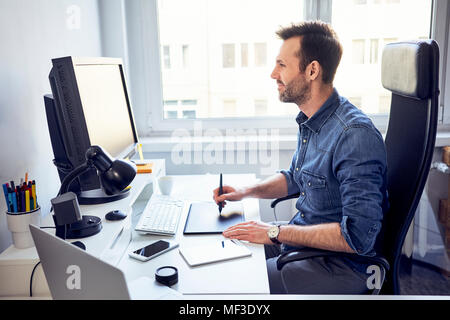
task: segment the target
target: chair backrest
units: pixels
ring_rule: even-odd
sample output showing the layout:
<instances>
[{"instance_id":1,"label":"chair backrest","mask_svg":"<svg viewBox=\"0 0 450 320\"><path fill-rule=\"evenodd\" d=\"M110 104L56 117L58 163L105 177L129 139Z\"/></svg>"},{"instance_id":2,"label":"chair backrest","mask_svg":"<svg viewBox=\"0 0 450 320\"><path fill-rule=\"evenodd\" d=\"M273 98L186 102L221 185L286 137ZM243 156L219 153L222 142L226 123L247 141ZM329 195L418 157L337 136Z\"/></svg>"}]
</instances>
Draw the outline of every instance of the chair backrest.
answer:
<instances>
[{"instance_id":1,"label":"chair backrest","mask_svg":"<svg viewBox=\"0 0 450 320\"><path fill-rule=\"evenodd\" d=\"M431 40L401 42L389 44L384 48L382 60L382 83L385 88L392 92L392 97L388 128L385 140L387 155L388 174L387 185L390 207L383 220L383 227L377 245L391 266L382 289L382 293L389 294L399 294L398 276L401 251L405 238L419 202L426 182L432 159L437 129L438 99L439 93L439 49L437 43Z\"/></svg>"}]
</instances>

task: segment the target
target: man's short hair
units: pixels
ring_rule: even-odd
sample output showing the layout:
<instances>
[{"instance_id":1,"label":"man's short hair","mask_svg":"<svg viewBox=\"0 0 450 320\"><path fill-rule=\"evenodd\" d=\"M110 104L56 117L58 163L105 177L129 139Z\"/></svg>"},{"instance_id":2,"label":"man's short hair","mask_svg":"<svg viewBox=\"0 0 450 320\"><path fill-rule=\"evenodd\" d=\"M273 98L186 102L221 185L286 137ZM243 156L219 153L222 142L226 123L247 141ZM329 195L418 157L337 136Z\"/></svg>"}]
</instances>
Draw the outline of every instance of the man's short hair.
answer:
<instances>
[{"instance_id":1,"label":"man's short hair","mask_svg":"<svg viewBox=\"0 0 450 320\"><path fill-rule=\"evenodd\" d=\"M301 47L297 55L300 60L300 71L303 72L310 63L315 60L318 61L321 66L323 71L322 76L322 81L328 84L332 83L338 66L341 59L343 50L341 45L335 32L330 25L321 21L306 21L298 24L291 24L290 26L282 28L275 33L283 40L286 40L293 37L301 37L300 43Z\"/></svg>"}]
</instances>

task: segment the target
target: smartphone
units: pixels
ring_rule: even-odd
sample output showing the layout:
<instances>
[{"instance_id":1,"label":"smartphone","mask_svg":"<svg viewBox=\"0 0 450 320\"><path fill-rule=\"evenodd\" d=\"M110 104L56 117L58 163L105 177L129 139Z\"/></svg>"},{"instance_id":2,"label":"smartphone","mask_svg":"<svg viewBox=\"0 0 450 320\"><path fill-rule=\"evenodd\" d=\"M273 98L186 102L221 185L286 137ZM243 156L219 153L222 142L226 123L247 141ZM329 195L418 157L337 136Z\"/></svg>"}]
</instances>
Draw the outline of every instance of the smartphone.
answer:
<instances>
[{"instance_id":1,"label":"smartphone","mask_svg":"<svg viewBox=\"0 0 450 320\"><path fill-rule=\"evenodd\" d=\"M147 261L159 255L177 247L178 247L178 243L170 241L160 240L157 241L152 243L144 247L129 253L129 256L133 258L137 259L141 261Z\"/></svg>"}]
</instances>

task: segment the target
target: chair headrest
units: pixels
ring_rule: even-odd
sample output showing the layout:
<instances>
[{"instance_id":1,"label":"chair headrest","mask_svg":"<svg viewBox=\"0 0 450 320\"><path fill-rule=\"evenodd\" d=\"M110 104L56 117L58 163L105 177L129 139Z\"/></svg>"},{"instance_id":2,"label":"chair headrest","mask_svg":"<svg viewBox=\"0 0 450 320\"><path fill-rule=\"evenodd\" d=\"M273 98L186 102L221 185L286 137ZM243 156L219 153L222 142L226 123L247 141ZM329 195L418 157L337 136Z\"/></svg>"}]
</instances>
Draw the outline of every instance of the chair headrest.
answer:
<instances>
[{"instance_id":1,"label":"chair headrest","mask_svg":"<svg viewBox=\"0 0 450 320\"><path fill-rule=\"evenodd\" d=\"M422 41L409 41L387 44L383 50L382 61L382 83L383 87L399 95L405 96L417 99L426 99L430 97L431 69L430 61L431 51L431 40L426 40Z\"/></svg>"}]
</instances>

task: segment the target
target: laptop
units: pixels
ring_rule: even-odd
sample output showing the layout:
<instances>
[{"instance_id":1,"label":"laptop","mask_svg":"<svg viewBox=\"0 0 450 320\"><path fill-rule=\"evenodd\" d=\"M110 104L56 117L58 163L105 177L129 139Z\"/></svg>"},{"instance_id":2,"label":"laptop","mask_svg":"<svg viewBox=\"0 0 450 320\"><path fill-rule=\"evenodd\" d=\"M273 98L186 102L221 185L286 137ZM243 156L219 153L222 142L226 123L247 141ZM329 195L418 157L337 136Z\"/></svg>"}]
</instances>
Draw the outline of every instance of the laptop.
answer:
<instances>
[{"instance_id":1,"label":"laptop","mask_svg":"<svg viewBox=\"0 0 450 320\"><path fill-rule=\"evenodd\" d=\"M158 283L153 279L146 277L141 277L127 284L124 273L119 269L112 265L97 258L76 246L61 239L31 224L30 229L44 272L52 297L56 300L88 300L92 299L103 300L122 300L137 299L141 300L174 299L182 299L182 295L177 291Z\"/></svg>"}]
</instances>

